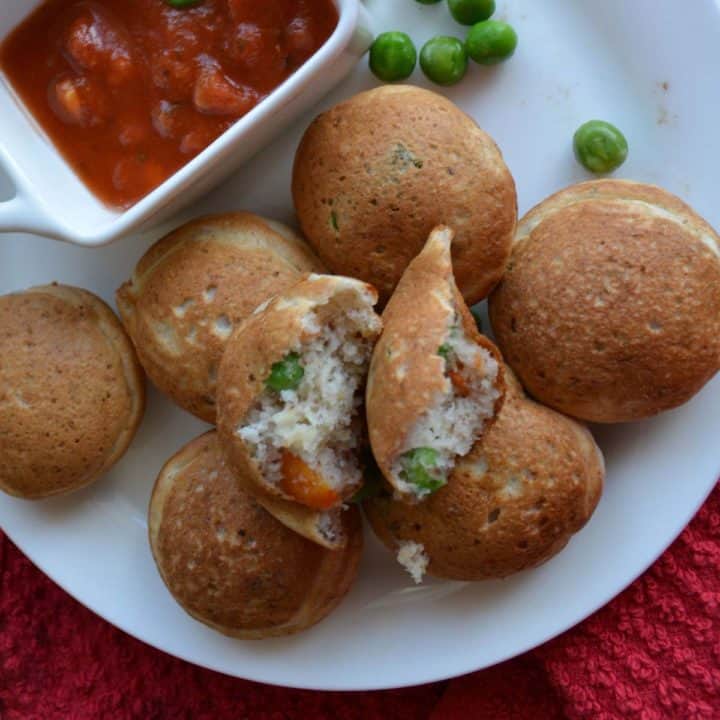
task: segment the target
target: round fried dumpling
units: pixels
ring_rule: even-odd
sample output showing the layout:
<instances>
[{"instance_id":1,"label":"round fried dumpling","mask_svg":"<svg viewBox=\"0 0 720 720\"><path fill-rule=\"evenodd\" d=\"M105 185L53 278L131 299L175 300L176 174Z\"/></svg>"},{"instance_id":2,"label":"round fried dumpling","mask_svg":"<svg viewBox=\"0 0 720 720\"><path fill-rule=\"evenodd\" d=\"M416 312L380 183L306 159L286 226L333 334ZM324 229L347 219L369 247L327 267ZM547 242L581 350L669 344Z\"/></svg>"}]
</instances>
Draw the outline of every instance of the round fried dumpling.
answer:
<instances>
[{"instance_id":1,"label":"round fried dumpling","mask_svg":"<svg viewBox=\"0 0 720 720\"><path fill-rule=\"evenodd\" d=\"M682 201L660 188L627 181L603 180L574 185L543 201L520 222L507 273L490 299L490 317L499 348L528 391L542 403L586 421L609 423L643 419L678 406L692 398L720 369L720 239L711 227Z\"/></svg>"},{"instance_id":2,"label":"round fried dumpling","mask_svg":"<svg viewBox=\"0 0 720 720\"><path fill-rule=\"evenodd\" d=\"M356 576L362 548L362 528L358 509L354 507L343 513L342 520L348 540L344 548L336 551L329 550L297 534L278 521L242 489L223 457L215 432L210 432L189 443L165 464L155 484L149 510L149 534L153 555L165 584L178 603L197 620L227 635L255 639L297 633L317 623L329 614L348 592Z\"/></svg>"},{"instance_id":3,"label":"round fried dumpling","mask_svg":"<svg viewBox=\"0 0 720 720\"><path fill-rule=\"evenodd\" d=\"M517 201L514 181L495 142L467 115L441 94L406 85L388 85L358 94L320 115L308 128L298 148L294 164L292 190L298 219L308 241L332 272L362 279L378 288L381 305L388 300L408 264L422 249L432 228L442 224L456 231L453 253L456 281L469 306L486 297L504 273L517 220Z\"/></svg>"},{"instance_id":4,"label":"round fried dumpling","mask_svg":"<svg viewBox=\"0 0 720 720\"><path fill-rule=\"evenodd\" d=\"M138 262L132 277L117 291L117 304L125 326L135 345L142 365L155 385L183 408L213 425L216 419L216 388L218 367L226 344L233 330L262 303L296 283L308 272L323 271L323 266L303 241L284 225L249 213L229 213L199 218L179 227L153 245Z\"/></svg>"},{"instance_id":5,"label":"round fried dumpling","mask_svg":"<svg viewBox=\"0 0 720 720\"><path fill-rule=\"evenodd\" d=\"M604 479L604 463L601 453L588 430L578 423L527 398L510 371L506 369L507 387L506 399L496 421L468 455L458 462L446 486L420 504L409 505L394 500L387 492L365 502L365 510L373 530L419 583L425 571L434 576L469 581L503 577L546 561L559 552L590 518L600 498Z\"/></svg>"},{"instance_id":6,"label":"round fried dumpling","mask_svg":"<svg viewBox=\"0 0 720 720\"><path fill-rule=\"evenodd\" d=\"M0 489L19 498L36 499L69 492L91 484L120 459L128 448L143 417L145 402L144 379L132 345L115 314L100 298L89 292L75 287L53 284L0 297Z\"/></svg>"}]
</instances>

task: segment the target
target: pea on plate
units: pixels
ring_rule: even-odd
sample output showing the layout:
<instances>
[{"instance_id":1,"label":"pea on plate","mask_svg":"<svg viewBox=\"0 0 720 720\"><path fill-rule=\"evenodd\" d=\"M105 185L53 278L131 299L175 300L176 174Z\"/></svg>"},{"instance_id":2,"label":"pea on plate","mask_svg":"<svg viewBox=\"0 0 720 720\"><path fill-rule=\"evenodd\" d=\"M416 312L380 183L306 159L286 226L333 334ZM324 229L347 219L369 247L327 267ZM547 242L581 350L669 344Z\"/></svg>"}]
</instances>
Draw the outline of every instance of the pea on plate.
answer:
<instances>
[{"instance_id":1,"label":"pea on plate","mask_svg":"<svg viewBox=\"0 0 720 720\"><path fill-rule=\"evenodd\" d=\"M582 125L576 132L573 139L574 151L577 159L585 168L594 173L609 173L620 167L626 160L629 150L628 142L622 132L615 126L605 121L597 120L590 120Z\"/></svg>"},{"instance_id":2,"label":"pea on plate","mask_svg":"<svg viewBox=\"0 0 720 720\"><path fill-rule=\"evenodd\" d=\"M449 10L454 19L458 22L465 25L471 25L488 19L494 14L496 7L495 0L448 0L448 4Z\"/></svg>"},{"instance_id":3,"label":"pea on plate","mask_svg":"<svg viewBox=\"0 0 720 720\"><path fill-rule=\"evenodd\" d=\"M395 31L381 33L373 43L369 52L369 65L372 72L381 80L385 82L399 81L408 78L414 71L417 61L417 52L412 40L406 33Z\"/></svg>"},{"instance_id":4,"label":"pea on plate","mask_svg":"<svg viewBox=\"0 0 720 720\"><path fill-rule=\"evenodd\" d=\"M438 36L429 40L423 47L420 54L420 64L423 71L430 80L438 85L449 86L458 83L464 76L467 70L468 63L467 52L463 43L456 38L449 36Z\"/></svg>"},{"instance_id":5,"label":"pea on plate","mask_svg":"<svg viewBox=\"0 0 720 720\"><path fill-rule=\"evenodd\" d=\"M466 49L470 58L481 65L492 65L497 64L511 57L515 52L519 40L513 27L505 22L493 20L487 20L476 24L470 29L466 41Z\"/></svg>"}]
</instances>

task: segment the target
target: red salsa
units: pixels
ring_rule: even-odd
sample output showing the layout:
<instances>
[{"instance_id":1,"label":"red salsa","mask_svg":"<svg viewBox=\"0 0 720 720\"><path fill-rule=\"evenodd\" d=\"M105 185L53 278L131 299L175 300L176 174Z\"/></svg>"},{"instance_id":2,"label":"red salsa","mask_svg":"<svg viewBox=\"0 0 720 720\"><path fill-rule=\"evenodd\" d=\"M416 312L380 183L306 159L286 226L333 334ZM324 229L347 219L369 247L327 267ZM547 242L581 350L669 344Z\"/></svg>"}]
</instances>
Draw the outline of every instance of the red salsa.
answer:
<instances>
[{"instance_id":1,"label":"red salsa","mask_svg":"<svg viewBox=\"0 0 720 720\"><path fill-rule=\"evenodd\" d=\"M114 207L128 207L163 182L256 105L316 52L332 33L339 19L332 0L203 0L181 7L173 7L170 0L48 0L15 29L0 47L0 67L21 99L71 166L97 198Z\"/></svg>"}]
</instances>

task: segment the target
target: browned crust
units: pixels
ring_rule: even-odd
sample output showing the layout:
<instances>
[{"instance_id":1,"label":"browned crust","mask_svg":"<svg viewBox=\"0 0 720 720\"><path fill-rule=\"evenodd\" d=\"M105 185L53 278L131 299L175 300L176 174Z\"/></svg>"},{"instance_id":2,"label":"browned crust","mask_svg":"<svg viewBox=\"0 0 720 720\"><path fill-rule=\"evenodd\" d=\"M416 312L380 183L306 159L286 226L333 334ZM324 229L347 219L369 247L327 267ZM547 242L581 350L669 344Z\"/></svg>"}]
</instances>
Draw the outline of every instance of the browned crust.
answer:
<instances>
[{"instance_id":1,"label":"browned crust","mask_svg":"<svg viewBox=\"0 0 720 720\"><path fill-rule=\"evenodd\" d=\"M713 227L693 210L688 204L659 186L628 180L608 178L588 181L572 185L553 194L530 210L518 224L514 243L524 240L531 234L531 228L535 221L575 203L600 200L634 200L648 203L688 219L691 225L716 238L716 233Z\"/></svg>"},{"instance_id":2,"label":"browned crust","mask_svg":"<svg viewBox=\"0 0 720 720\"><path fill-rule=\"evenodd\" d=\"M391 469L394 461L405 446L408 435L446 388L444 361L437 351L447 338L449 317L457 310L462 318L464 332L468 338L491 353L502 369L502 360L496 347L485 337L478 332L476 324L455 284L450 249L453 233L450 228L438 227L430 235L424 249L408 266L383 313L383 331L373 353L368 378L366 398L369 437L374 456L383 474L405 501L416 501L394 485ZM501 368L497 382L499 396L494 413L499 412L504 397L504 382Z\"/></svg>"},{"instance_id":3,"label":"browned crust","mask_svg":"<svg viewBox=\"0 0 720 720\"><path fill-rule=\"evenodd\" d=\"M304 273L324 270L324 266L300 238L283 225L249 213L240 212L202 217L182 225L154 244L139 261L131 279L117 290L117 303L124 323L136 346L142 363L154 384L183 408L210 423L216 422L215 394L217 369L227 340L232 330L260 304L300 280Z\"/></svg>"},{"instance_id":4,"label":"browned crust","mask_svg":"<svg viewBox=\"0 0 720 720\"><path fill-rule=\"evenodd\" d=\"M150 501L148 530L151 548L161 577L176 600L192 617L226 635L250 640L297 633L317 623L329 614L348 592L356 576L362 549L362 529L358 509L353 508L343 514L342 521L348 542L343 550L329 551L296 534L277 521L243 490L223 458L215 432L210 432L190 442L166 463L158 476Z\"/></svg>"},{"instance_id":5,"label":"browned crust","mask_svg":"<svg viewBox=\"0 0 720 720\"><path fill-rule=\"evenodd\" d=\"M601 496L604 477L604 464L601 453L588 430L580 424L526 398L512 373L507 370L507 396L496 423L456 468L447 485L420 505L406 505L386 495L365 503L366 514L376 534L391 551L396 552L403 540L421 543L430 559L428 573L439 577L469 581L504 577L524 569L537 566L557 554L590 518Z\"/></svg>"},{"instance_id":6,"label":"browned crust","mask_svg":"<svg viewBox=\"0 0 720 720\"><path fill-rule=\"evenodd\" d=\"M114 313L100 298L85 290L65 285L51 284L0 297L1 334L0 339L3 367L0 371L0 385L5 388L0 397L0 489L10 494L28 499L38 499L76 490L92 483L112 467L126 452L143 417L145 406L144 378L131 343Z\"/></svg>"},{"instance_id":7,"label":"browned crust","mask_svg":"<svg viewBox=\"0 0 720 720\"><path fill-rule=\"evenodd\" d=\"M324 514L309 510L297 504L279 488L266 482L258 466L251 456L243 440L236 435L235 431L265 391L264 383L270 372L273 363L277 362L311 338L312 334L303 328L303 320L310 312L317 311L321 318L330 317L338 306L372 306L378 298L373 287L352 279L330 276L313 275L302 281L247 319L229 341L220 366L218 388L218 429L223 446L230 462L244 478L257 496L284 521L305 535L311 527L314 541L320 542L317 529ZM347 499L357 488L349 486L339 503Z\"/></svg>"},{"instance_id":8,"label":"browned crust","mask_svg":"<svg viewBox=\"0 0 720 720\"><path fill-rule=\"evenodd\" d=\"M432 228L442 224L452 226L458 234L453 250L457 283L470 306L485 297L502 276L509 255L517 218L516 186L496 144L473 120L443 96L414 86L392 85L363 92L320 115L307 129L295 157L292 187L294 203L303 232L322 260L334 272L363 279L378 288L382 305L389 299L407 264L420 252Z\"/></svg>"},{"instance_id":9,"label":"browned crust","mask_svg":"<svg viewBox=\"0 0 720 720\"><path fill-rule=\"evenodd\" d=\"M608 180L579 184L563 190L537 206L521 221L508 272L490 300L490 317L499 347L528 390L543 403L584 420L609 423L643 419L686 403L720 368L720 239L710 226L682 201L658 187L626 181Z\"/></svg>"}]
</instances>

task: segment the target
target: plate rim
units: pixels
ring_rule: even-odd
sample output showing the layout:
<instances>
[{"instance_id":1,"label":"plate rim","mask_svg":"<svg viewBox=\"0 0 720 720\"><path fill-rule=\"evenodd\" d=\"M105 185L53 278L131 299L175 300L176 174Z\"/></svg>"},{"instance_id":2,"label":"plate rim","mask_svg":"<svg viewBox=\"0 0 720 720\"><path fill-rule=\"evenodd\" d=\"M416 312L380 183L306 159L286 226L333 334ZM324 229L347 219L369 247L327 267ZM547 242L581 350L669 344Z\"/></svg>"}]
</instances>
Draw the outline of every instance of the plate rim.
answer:
<instances>
[{"instance_id":1,"label":"plate rim","mask_svg":"<svg viewBox=\"0 0 720 720\"><path fill-rule=\"evenodd\" d=\"M234 674L211 661L200 663L183 653L161 647L148 640L120 620L111 617L95 608L92 603L85 602L39 562L32 552L27 552L6 528L1 528L5 535L30 562L75 601L91 612L101 620L157 651L161 652L200 668L206 669L232 678L259 683L275 687L320 692L367 692L408 688L441 682L484 670L522 655L536 649L562 635L591 617L625 591L639 578L647 572L676 541L696 516L720 481L720 467L716 474L716 479L710 482L700 501L669 535L670 539L638 572L634 569L620 587L605 594L599 602L594 601L589 609L584 609L559 623L549 631L528 635L529 640L513 650L499 653L498 657L490 663L457 663L458 667L439 674L430 672L426 676L419 672L420 679L411 682L391 683L355 683L351 685L344 682L332 683L321 686L311 683L273 681L250 671L242 674Z\"/></svg>"}]
</instances>

